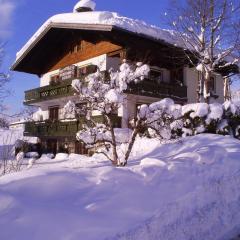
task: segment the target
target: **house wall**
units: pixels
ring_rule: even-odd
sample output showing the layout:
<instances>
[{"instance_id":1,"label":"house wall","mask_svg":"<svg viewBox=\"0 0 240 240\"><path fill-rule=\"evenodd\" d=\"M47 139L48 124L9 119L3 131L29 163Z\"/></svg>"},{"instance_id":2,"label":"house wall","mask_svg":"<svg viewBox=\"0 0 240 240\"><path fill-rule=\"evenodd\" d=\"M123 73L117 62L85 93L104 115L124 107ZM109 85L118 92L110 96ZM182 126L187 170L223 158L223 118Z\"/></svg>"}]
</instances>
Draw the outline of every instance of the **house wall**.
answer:
<instances>
[{"instance_id":1,"label":"house wall","mask_svg":"<svg viewBox=\"0 0 240 240\"><path fill-rule=\"evenodd\" d=\"M195 68L191 68L185 67L184 70L184 83L187 87L188 103L193 103L197 101L197 97L198 81L198 73L196 69ZM224 84L222 76L218 74L215 75L216 81L215 79L216 89L215 94L219 96L216 100L211 100L214 102L223 103L224 101L224 93L223 88L224 90Z\"/></svg>"},{"instance_id":2,"label":"house wall","mask_svg":"<svg viewBox=\"0 0 240 240\"><path fill-rule=\"evenodd\" d=\"M188 103L193 103L197 101L197 96L198 78L198 73L196 69L192 68L185 67L184 70L184 83L187 87L187 91Z\"/></svg>"},{"instance_id":3,"label":"house wall","mask_svg":"<svg viewBox=\"0 0 240 240\"><path fill-rule=\"evenodd\" d=\"M124 102L122 106L119 110L118 112L118 116L122 117L122 127L125 128L129 127L129 121L135 117L136 115L137 105L142 104L150 104L152 103L161 100L158 98L156 98L144 96L140 96L129 94L127 95L125 95L125 97Z\"/></svg>"},{"instance_id":4,"label":"house wall","mask_svg":"<svg viewBox=\"0 0 240 240\"><path fill-rule=\"evenodd\" d=\"M219 74L217 75L216 76L216 94L220 97L217 100L217 102L222 103L224 102L224 82L223 77Z\"/></svg>"}]
</instances>

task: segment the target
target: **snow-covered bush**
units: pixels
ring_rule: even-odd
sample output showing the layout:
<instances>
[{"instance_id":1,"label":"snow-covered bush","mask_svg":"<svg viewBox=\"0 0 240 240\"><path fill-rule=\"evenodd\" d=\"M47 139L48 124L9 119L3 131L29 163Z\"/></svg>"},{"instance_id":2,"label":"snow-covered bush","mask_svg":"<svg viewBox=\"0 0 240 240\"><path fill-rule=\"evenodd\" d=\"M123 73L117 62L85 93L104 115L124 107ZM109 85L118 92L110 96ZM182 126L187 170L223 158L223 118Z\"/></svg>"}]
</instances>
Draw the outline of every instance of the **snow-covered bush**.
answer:
<instances>
[{"instance_id":1,"label":"snow-covered bush","mask_svg":"<svg viewBox=\"0 0 240 240\"><path fill-rule=\"evenodd\" d=\"M189 104L182 106L182 115L180 119L183 123L182 134L181 136L185 137L186 136L190 136L202 133L209 133L225 135L231 135L238 138L239 137L240 123L240 107L238 104L228 101L223 104L224 105L216 103L210 104L203 103Z\"/></svg>"},{"instance_id":2,"label":"snow-covered bush","mask_svg":"<svg viewBox=\"0 0 240 240\"><path fill-rule=\"evenodd\" d=\"M77 134L77 139L85 143L87 148L92 148L96 152L103 154L111 161L113 165L126 165L137 136L143 135L167 140L194 135L205 132L212 133L229 134L231 131L231 122L236 122L233 132L236 137L240 129L237 118L238 111L237 108L233 103L222 105L215 103L211 104L203 103L190 104L183 106L174 103L172 99L167 98L149 105L143 104L138 108L136 117L130 120L130 129L127 129L128 136L123 138L128 140L128 142L125 153L120 156L117 151L118 147L123 141L118 138L117 130L119 127L116 121L118 115L118 111L122 106L125 100L125 96L124 91L127 90L128 84L132 82L138 83L146 78L150 70L148 65L141 63L134 65L130 64L125 60L117 72L110 70L108 76L99 71L89 75L83 80L76 79L72 81L72 86L79 96L80 106L76 107L73 102L68 102L64 109L65 115L73 117L78 111L83 118L82 123L82 128ZM235 109L234 113L228 108Z\"/></svg>"},{"instance_id":3,"label":"snow-covered bush","mask_svg":"<svg viewBox=\"0 0 240 240\"><path fill-rule=\"evenodd\" d=\"M203 133L208 133L226 135L232 135L233 137L240 138L240 104L235 103L228 101L223 104L215 103L210 104L204 103L187 104L182 106L173 102L173 100L167 98L149 105L143 105L139 107L138 118L141 118L142 133L150 137L155 137L168 140L182 137L191 136Z\"/></svg>"},{"instance_id":4,"label":"snow-covered bush","mask_svg":"<svg viewBox=\"0 0 240 240\"><path fill-rule=\"evenodd\" d=\"M108 78L98 69L95 73L88 75L83 81L76 79L72 81L72 86L79 95L80 102L84 103L80 112L83 112L82 116L84 116L84 123L81 130L77 134L77 139L84 142L89 148L98 146L98 152L103 154L115 165L126 165L130 153L137 134L138 134L141 123L141 119L139 119L133 127L132 135L129 137L129 146L126 152L125 158L120 160L117 152L118 138L116 130L118 126L116 122L119 108L123 105L125 98L124 92L131 81L137 83L143 80L147 77L150 70L149 66L140 62L139 61L136 65L130 64L125 60L120 67L119 71L115 72L111 69L110 69Z\"/></svg>"},{"instance_id":5,"label":"snow-covered bush","mask_svg":"<svg viewBox=\"0 0 240 240\"><path fill-rule=\"evenodd\" d=\"M182 127L182 122L178 120L181 116L181 105L175 104L173 100L168 98L163 99L163 100L153 103L149 105L140 105L138 112L138 118L142 120L142 128L148 136L153 137L157 137L162 139L166 139L168 140L176 137L179 131Z\"/></svg>"}]
</instances>

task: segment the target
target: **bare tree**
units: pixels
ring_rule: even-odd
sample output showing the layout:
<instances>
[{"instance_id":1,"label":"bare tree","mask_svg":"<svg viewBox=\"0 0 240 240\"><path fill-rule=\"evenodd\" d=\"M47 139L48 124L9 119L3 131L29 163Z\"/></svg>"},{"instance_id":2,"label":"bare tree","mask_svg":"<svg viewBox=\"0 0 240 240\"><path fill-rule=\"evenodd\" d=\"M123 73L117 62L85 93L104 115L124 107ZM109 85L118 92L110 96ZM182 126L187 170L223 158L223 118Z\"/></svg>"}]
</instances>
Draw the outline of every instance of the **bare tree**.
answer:
<instances>
[{"instance_id":1,"label":"bare tree","mask_svg":"<svg viewBox=\"0 0 240 240\"><path fill-rule=\"evenodd\" d=\"M239 63L240 30L239 26L240 20L240 4L238 0L192 0L178 1L174 0L172 5L172 9L166 14L168 19L171 19L171 24L175 29L178 36L181 41L180 45L186 50L185 53L192 65L196 67L200 74L198 92L198 100L208 102L212 96L211 89L211 76L215 73L220 73L224 78L225 85L229 84L228 79L234 74L239 73L237 63ZM227 95L228 86L224 86L225 90Z\"/></svg>"},{"instance_id":2,"label":"bare tree","mask_svg":"<svg viewBox=\"0 0 240 240\"><path fill-rule=\"evenodd\" d=\"M9 124L8 120L4 117L0 117L0 128L6 129L9 128Z\"/></svg>"},{"instance_id":3,"label":"bare tree","mask_svg":"<svg viewBox=\"0 0 240 240\"><path fill-rule=\"evenodd\" d=\"M3 105L3 101L8 95L9 97L9 91L6 87L6 86L10 79L9 78L9 74L5 73L1 70L2 62L3 64L4 52L4 44L0 43L0 111L2 112L5 108L4 103Z\"/></svg>"}]
</instances>

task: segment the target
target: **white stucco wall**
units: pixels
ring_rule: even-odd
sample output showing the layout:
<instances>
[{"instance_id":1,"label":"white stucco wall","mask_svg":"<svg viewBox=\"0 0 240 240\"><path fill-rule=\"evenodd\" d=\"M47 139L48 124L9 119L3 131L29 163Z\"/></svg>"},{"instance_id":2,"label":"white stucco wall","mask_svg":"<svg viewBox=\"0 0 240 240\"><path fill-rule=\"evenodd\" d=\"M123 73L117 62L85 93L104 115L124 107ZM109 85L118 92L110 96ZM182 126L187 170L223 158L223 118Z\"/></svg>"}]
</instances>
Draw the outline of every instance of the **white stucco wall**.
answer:
<instances>
[{"instance_id":1,"label":"white stucco wall","mask_svg":"<svg viewBox=\"0 0 240 240\"><path fill-rule=\"evenodd\" d=\"M130 94L126 95L125 96L124 102L122 106L119 110L118 112L118 116L122 117L122 126L123 128L127 128L129 124L129 120L133 119L135 117L136 111L136 106L139 104L150 104L152 103L161 100L158 98L156 98L144 96L138 96Z\"/></svg>"},{"instance_id":2,"label":"white stucco wall","mask_svg":"<svg viewBox=\"0 0 240 240\"><path fill-rule=\"evenodd\" d=\"M197 101L197 97L198 79L198 73L196 69L195 68L191 68L185 67L184 70L184 83L187 87L188 103L193 103ZM218 74L215 75L216 80L215 82L216 86L216 90L215 94L219 96L216 100L213 100L213 102L216 102L223 103L224 99L223 92L224 84L222 76Z\"/></svg>"},{"instance_id":3,"label":"white stucco wall","mask_svg":"<svg viewBox=\"0 0 240 240\"><path fill-rule=\"evenodd\" d=\"M196 69L192 68L185 67L184 70L184 83L187 87L188 104L189 103L193 103L197 101L197 96L198 78L198 73Z\"/></svg>"},{"instance_id":4,"label":"white stucco wall","mask_svg":"<svg viewBox=\"0 0 240 240\"><path fill-rule=\"evenodd\" d=\"M217 100L217 102L222 103L224 102L224 81L221 75L217 74L219 75L216 75L216 94L220 97Z\"/></svg>"}]
</instances>

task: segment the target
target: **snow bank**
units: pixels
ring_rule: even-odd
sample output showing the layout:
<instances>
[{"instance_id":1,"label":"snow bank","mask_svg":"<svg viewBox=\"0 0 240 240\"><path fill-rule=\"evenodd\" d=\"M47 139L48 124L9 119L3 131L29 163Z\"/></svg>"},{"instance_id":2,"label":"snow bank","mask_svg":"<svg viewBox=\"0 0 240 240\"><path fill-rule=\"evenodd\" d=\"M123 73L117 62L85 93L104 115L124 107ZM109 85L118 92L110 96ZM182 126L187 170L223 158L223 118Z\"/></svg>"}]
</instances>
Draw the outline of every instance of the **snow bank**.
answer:
<instances>
[{"instance_id":1,"label":"snow bank","mask_svg":"<svg viewBox=\"0 0 240 240\"><path fill-rule=\"evenodd\" d=\"M24 155L28 158L39 158L39 154L36 152L28 152Z\"/></svg>"},{"instance_id":2,"label":"snow bank","mask_svg":"<svg viewBox=\"0 0 240 240\"><path fill-rule=\"evenodd\" d=\"M0 218L0 239L32 239L36 240L69 239L99 240L110 239L115 240L119 239L168 240L174 239L185 240L199 240L206 239L211 240L230 239L240 232L240 193L239 189L240 179L240 150L239 141L229 137L207 134L203 134L182 140L173 144L157 145L154 140L138 140L135 150L138 154L132 156L129 167L123 168L117 168L109 166L109 162L94 158L81 157L76 155L70 155L67 161L39 166L35 165L31 170L13 174L0 178L0 216L5 216ZM150 151L143 151L149 147Z\"/></svg>"},{"instance_id":3,"label":"snow bank","mask_svg":"<svg viewBox=\"0 0 240 240\"><path fill-rule=\"evenodd\" d=\"M23 131L22 129L10 130L4 130L0 129L0 162L3 158L6 159L12 159L14 156L14 154L15 144L19 143L16 141L19 140L23 139ZM0 163L1 165L1 161Z\"/></svg>"}]
</instances>

